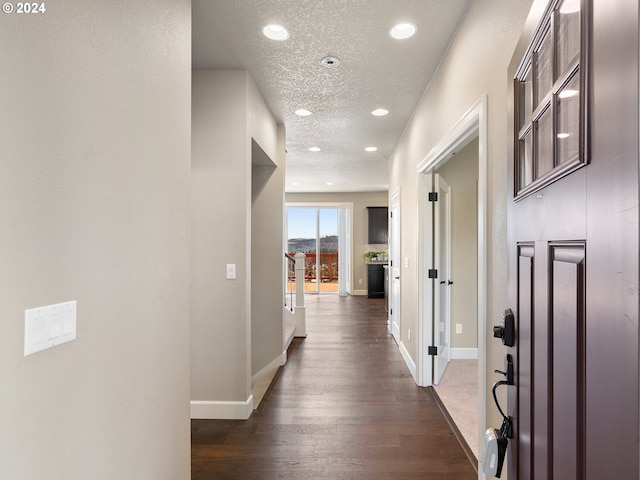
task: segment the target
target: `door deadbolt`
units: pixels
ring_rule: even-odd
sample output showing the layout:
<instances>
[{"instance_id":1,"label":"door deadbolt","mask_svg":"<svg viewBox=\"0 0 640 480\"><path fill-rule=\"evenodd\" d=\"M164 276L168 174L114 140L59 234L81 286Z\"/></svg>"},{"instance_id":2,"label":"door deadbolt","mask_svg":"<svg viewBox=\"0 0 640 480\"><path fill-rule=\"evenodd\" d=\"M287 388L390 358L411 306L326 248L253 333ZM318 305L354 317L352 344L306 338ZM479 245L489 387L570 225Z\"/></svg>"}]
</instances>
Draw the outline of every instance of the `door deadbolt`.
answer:
<instances>
[{"instance_id":1,"label":"door deadbolt","mask_svg":"<svg viewBox=\"0 0 640 480\"><path fill-rule=\"evenodd\" d=\"M501 338L504 345L512 348L515 344L514 340L515 336L515 319L513 313L511 309L506 309L501 316L502 320L501 324L493 327L493 334L495 338Z\"/></svg>"}]
</instances>

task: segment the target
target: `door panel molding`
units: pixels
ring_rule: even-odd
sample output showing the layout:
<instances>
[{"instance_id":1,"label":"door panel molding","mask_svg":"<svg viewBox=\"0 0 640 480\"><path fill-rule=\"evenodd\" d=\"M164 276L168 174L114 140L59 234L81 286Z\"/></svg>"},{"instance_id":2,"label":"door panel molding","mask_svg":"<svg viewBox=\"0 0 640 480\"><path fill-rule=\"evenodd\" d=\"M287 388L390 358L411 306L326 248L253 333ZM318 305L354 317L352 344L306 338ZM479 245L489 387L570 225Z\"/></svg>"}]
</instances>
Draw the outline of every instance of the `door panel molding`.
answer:
<instances>
[{"instance_id":1,"label":"door panel molding","mask_svg":"<svg viewBox=\"0 0 640 480\"><path fill-rule=\"evenodd\" d=\"M550 339L552 344L550 376L551 391L549 411L552 417L550 421L552 433L548 447L551 458L553 478L583 478L584 464L583 442L585 435L584 414L585 380L585 293L586 243L551 243L549 247L550 257L550 322L551 326Z\"/></svg>"},{"instance_id":2,"label":"door panel molding","mask_svg":"<svg viewBox=\"0 0 640 480\"><path fill-rule=\"evenodd\" d=\"M508 415L519 420L514 426L515 449L519 452L520 461L518 467L519 478L528 478L532 473L533 466L532 455L534 436L532 417L533 392L534 388L533 382L535 365L532 351L534 334L533 319L533 311L534 297L536 248L534 242L522 242L517 245L517 317L517 341L520 346L515 363L515 375L516 383L519 387L519 393L517 397L513 388L509 388Z\"/></svg>"}]
</instances>

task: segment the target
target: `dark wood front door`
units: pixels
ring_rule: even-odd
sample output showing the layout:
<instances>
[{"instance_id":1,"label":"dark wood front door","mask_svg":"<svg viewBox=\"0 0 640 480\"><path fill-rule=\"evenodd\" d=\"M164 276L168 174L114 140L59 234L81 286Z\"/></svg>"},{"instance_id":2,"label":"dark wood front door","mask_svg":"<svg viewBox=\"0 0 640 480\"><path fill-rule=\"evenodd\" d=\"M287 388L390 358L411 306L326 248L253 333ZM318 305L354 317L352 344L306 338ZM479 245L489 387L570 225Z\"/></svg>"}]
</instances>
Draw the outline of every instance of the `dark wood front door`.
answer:
<instances>
[{"instance_id":1,"label":"dark wood front door","mask_svg":"<svg viewBox=\"0 0 640 480\"><path fill-rule=\"evenodd\" d=\"M514 357L515 385L508 388L508 413L513 419L514 435L509 444L509 480L639 479L639 420L638 315L639 304L638 117L638 0L562 0L558 1L536 0L510 66L511 97L510 176L512 196L508 201L509 303L516 316L516 346L504 350Z\"/></svg>"}]
</instances>

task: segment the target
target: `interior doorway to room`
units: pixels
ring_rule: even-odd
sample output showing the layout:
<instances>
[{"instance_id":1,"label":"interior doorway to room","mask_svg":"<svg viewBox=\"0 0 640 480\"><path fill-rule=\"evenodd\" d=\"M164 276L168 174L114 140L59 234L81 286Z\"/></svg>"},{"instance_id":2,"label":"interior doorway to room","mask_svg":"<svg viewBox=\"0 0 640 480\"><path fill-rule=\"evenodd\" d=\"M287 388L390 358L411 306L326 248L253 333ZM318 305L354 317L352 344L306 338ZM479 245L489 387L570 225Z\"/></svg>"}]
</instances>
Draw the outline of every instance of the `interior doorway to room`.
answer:
<instances>
[{"instance_id":1,"label":"interior doorway to room","mask_svg":"<svg viewBox=\"0 0 640 480\"><path fill-rule=\"evenodd\" d=\"M433 385L444 406L469 447L467 453L478 458L481 441L480 429L486 425L486 398L478 393L487 382L486 349L487 313L486 262L487 255L486 222L487 141L486 97L482 97L459 120L453 128L418 166L419 180L419 210L421 258L419 269L420 309L420 347L418 375L421 386ZM434 273L436 260L435 243L442 235L434 222L436 208L429 200L429 193L435 194L435 176L443 178L451 187L451 267L446 278ZM451 287L450 322L441 327L441 317L436 314L436 303L443 302L441 291L444 286ZM440 362L435 357L442 351L441 330L446 334L449 327L449 352L451 360L441 376L437 370Z\"/></svg>"},{"instance_id":2,"label":"interior doorway to room","mask_svg":"<svg viewBox=\"0 0 640 480\"><path fill-rule=\"evenodd\" d=\"M432 192L437 193L437 201L433 201L434 265L438 272L437 279L432 284L434 305L433 332L437 353L433 358L433 386L477 459L479 454L478 385L478 239L477 231L478 211L477 191L478 173L478 142L475 138L469 144L457 151L455 156L434 171Z\"/></svg>"},{"instance_id":3,"label":"interior doorway to room","mask_svg":"<svg viewBox=\"0 0 640 480\"><path fill-rule=\"evenodd\" d=\"M389 240L389 253L388 280L390 284L389 292L390 296L388 304L389 324L390 331L396 342L400 344L400 320L401 316L400 307L400 285L401 279L400 234L401 230L400 225L400 191L398 190L391 195L391 199L390 206L391 210L390 217Z\"/></svg>"},{"instance_id":4,"label":"interior doorway to room","mask_svg":"<svg viewBox=\"0 0 640 480\"><path fill-rule=\"evenodd\" d=\"M350 289L350 228L350 208L343 206L298 206L288 205L286 217L287 239L286 251L292 255L299 253L305 253L304 284L306 293L318 294L323 293L347 295Z\"/></svg>"}]
</instances>

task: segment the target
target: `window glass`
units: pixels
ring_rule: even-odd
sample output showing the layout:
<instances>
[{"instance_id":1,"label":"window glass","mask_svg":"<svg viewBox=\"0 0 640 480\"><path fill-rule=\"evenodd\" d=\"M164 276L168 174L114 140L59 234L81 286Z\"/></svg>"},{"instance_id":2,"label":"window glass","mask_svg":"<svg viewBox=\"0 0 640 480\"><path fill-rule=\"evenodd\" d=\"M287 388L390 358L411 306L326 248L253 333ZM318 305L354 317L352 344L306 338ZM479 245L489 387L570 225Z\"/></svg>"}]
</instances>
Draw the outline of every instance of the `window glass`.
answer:
<instances>
[{"instance_id":1,"label":"window glass","mask_svg":"<svg viewBox=\"0 0 640 480\"><path fill-rule=\"evenodd\" d=\"M556 136L558 148L558 164L576 158L579 154L579 134L580 118L579 71L577 71L563 89L558 92L557 99L557 103L558 127Z\"/></svg>"},{"instance_id":2,"label":"window glass","mask_svg":"<svg viewBox=\"0 0 640 480\"><path fill-rule=\"evenodd\" d=\"M528 195L588 164L587 149L582 147L588 145L588 132L585 125L588 96L580 89L587 75L588 59L581 50L589 41L589 20L591 3L583 0L553 0L532 37L531 43L517 70L514 86L514 97L517 107L513 109L517 116L514 120L516 149L514 157L516 200Z\"/></svg>"},{"instance_id":3,"label":"window glass","mask_svg":"<svg viewBox=\"0 0 640 480\"><path fill-rule=\"evenodd\" d=\"M520 177L519 179L520 189L522 189L533 182L533 164L532 141L532 135L530 130L520 142Z\"/></svg>"},{"instance_id":4,"label":"window glass","mask_svg":"<svg viewBox=\"0 0 640 480\"><path fill-rule=\"evenodd\" d=\"M537 170L536 179L553 169L554 164L553 145L553 118L549 107L535 123L536 133L535 141L536 143L536 164Z\"/></svg>"},{"instance_id":5,"label":"window glass","mask_svg":"<svg viewBox=\"0 0 640 480\"><path fill-rule=\"evenodd\" d=\"M536 95L535 102L536 108L551 89L553 84L553 65L552 61L553 45L550 38L550 35L547 33L541 43L535 56L535 91Z\"/></svg>"},{"instance_id":6,"label":"window glass","mask_svg":"<svg viewBox=\"0 0 640 480\"><path fill-rule=\"evenodd\" d=\"M521 129L530 122L532 114L533 102L533 88L531 67L530 66L523 82L521 80L519 87L520 87L521 97L520 119L519 128Z\"/></svg>"},{"instance_id":7,"label":"window glass","mask_svg":"<svg viewBox=\"0 0 640 480\"><path fill-rule=\"evenodd\" d=\"M580 0L564 0L559 7L557 15L557 37L556 41L557 49L557 69L559 75L564 75L580 53Z\"/></svg>"}]
</instances>

